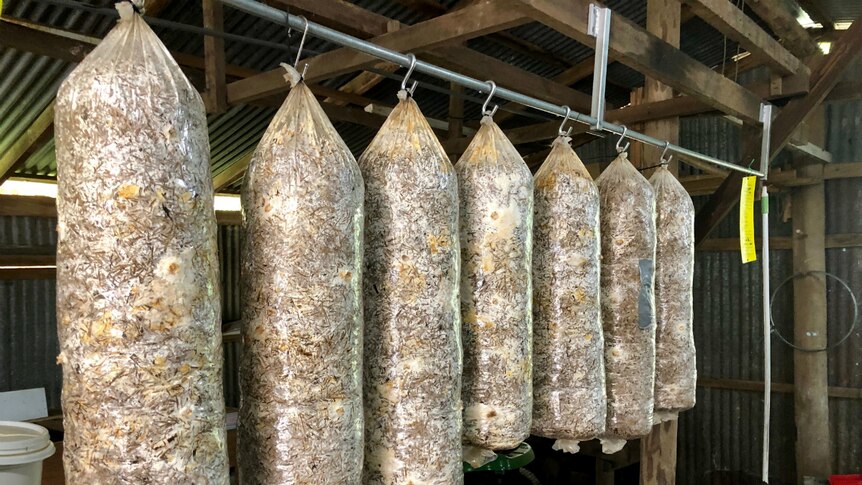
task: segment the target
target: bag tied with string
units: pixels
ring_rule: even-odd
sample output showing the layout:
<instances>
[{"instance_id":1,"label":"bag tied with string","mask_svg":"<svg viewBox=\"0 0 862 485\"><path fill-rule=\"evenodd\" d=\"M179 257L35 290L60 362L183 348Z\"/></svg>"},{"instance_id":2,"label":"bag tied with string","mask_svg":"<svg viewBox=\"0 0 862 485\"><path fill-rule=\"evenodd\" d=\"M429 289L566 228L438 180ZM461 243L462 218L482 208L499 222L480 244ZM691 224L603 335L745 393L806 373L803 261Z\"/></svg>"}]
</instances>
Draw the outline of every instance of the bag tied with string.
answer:
<instances>
[{"instance_id":1,"label":"bag tied with string","mask_svg":"<svg viewBox=\"0 0 862 485\"><path fill-rule=\"evenodd\" d=\"M692 329L693 311L694 231L694 207L690 196L683 186L666 167L662 165L650 178L656 200L656 231L657 236L655 282L656 326L655 411L660 419L666 419L694 406L696 394L696 372L695 349Z\"/></svg>"},{"instance_id":2,"label":"bag tied with string","mask_svg":"<svg viewBox=\"0 0 862 485\"><path fill-rule=\"evenodd\" d=\"M120 20L99 45L71 72L58 91L55 116L58 181L57 317L63 371L64 463L67 483L186 483L227 484L228 476L222 372L218 262L207 127L203 101L159 39L129 3L119 3Z\"/></svg>"},{"instance_id":3,"label":"bag tied with string","mask_svg":"<svg viewBox=\"0 0 862 485\"><path fill-rule=\"evenodd\" d=\"M531 172L515 148L487 112L475 136L455 167L458 177L462 268L461 281L461 306L464 361L463 388L465 442L485 449L502 450L514 448L530 435L532 399L532 351L531 272L533 205L533 182Z\"/></svg>"},{"instance_id":4,"label":"bag tied with string","mask_svg":"<svg viewBox=\"0 0 862 485\"><path fill-rule=\"evenodd\" d=\"M535 213L533 270L534 286L534 396L532 434L557 439L554 448L573 453L578 451L580 441L594 439L605 431L606 409L605 380L600 300L600 210L598 190L589 173L570 145L570 139L563 133L554 141L550 154L535 175Z\"/></svg>"},{"instance_id":5,"label":"bag tied with string","mask_svg":"<svg viewBox=\"0 0 862 485\"><path fill-rule=\"evenodd\" d=\"M364 186L357 162L294 67L284 65L292 89L270 124L252 158L243 185L243 238L242 261L243 287L243 344L240 374L242 397L240 412L238 462L242 484L287 483L360 484L362 464L362 334L361 277Z\"/></svg>"},{"instance_id":6,"label":"bag tied with string","mask_svg":"<svg viewBox=\"0 0 862 485\"><path fill-rule=\"evenodd\" d=\"M398 93L400 100L358 162L366 185L365 268L364 279L365 338L364 353L365 461L363 482L369 484L413 483L446 485L463 483L462 452L461 360L459 296L459 278L458 191L455 172L442 147L413 99L403 90Z\"/></svg>"},{"instance_id":7,"label":"bag tied with string","mask_svg":"<svg viewBox=\"0 0 862 485\"><path fill-rule=\"evenodd\" d=\"M654 262L656 245L655 198L651 185L628 160L624 150L618 156L597 179L601 203L601 240L602 244L601 289L602 316L605 344L605 365L608 406L606 431L601 442L606 453L620 450L627 440L644 436L651 430L654 397L655 352Z\"/></svg>"}]
</instances>

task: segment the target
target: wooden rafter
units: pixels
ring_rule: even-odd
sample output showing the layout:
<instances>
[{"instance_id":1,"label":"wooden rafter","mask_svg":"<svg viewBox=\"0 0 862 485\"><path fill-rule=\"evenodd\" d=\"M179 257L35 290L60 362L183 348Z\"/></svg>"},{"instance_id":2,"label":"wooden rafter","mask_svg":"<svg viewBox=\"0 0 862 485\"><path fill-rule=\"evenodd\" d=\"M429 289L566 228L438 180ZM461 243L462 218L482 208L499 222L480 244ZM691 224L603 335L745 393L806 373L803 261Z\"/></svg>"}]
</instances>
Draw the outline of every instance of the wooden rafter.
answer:
<instances>
[{"instance_id":1,"label":"wooden rafter","mask_svg":"<svg viewBox=\"0 0 862 485\"><path fill-rule=\"evenodd\" d=\"M806 96L791 100L773 120L770 145L770 161L787 144L796 129L822 102L839 81L842 74L859 52L858 46L862 43L862 22L856 21L833 46L832 50L823 62L817 62L818 66L812 70L810 91ZM737 204L743 175L738 172L732 172L725 180L709 201L699 212L696 219L696 243L705 240L712 231ZM749 137L743 144L743 163L758 157L760 146L760 135Z\"/></svg>"},{"instance_id":2,"label":"wooden rafter","mask_svg":"<svg viewBox=\"0 0 862 485\"><path fill-rule=\"evenodd\" d=\"M223 38L209 35L204 37L206 91L203 97L208 113L221 113L227 110L227 101L224 42ZM203 27L218 31L223 31L224 25L223 7L220 0L202 0L203 16Z\"/></svg>"},{"instance_id":3,"label":"wooden rafter","mask_svg":"<svg viewBox=\"0 0 862 485\"><path fill-rule=\"evenodd\" d=\"M738 84L715 72L624 17L617 15L611 23L609 50L618 61L666 84L683 93L699 99L724 112L753 123L758 122L760 98ZM519 0L529 9L528 14L550 27L587 45L595 46L595 39L587 34L589 0Z\"/></svg>"},{"instance_id":4,"label":"wooden rafter","mask_svg":"<svg viewBox=\"0 0 862 485\"><path fill-rule=\"evenodd\" d=\"M817 54L819 50L816 44L808 33L799 23L796 18L796 10L791 0L747 0L745 5L753 11L781 38L784 45L788 50L801 59Z\"/></svg>"},{"instance_id":5,"label":"wooden rafter","mask_svg":"<svg viewBox=\"0 0 862 485\"><path fill-rule=\"evenodd\" d=\"M401 51L423 51L458 42L515 26L523 23L527 20L519 10L511 8L507 1L485 1L427 21L374 37L371 41L381 46ZM347 48L340 48L308 59L308 70L306 78L312 82L347 73L373 65L378 61L369 55ZM286 91L288 86L279 69L275 69L228 85L228 99L231 104L237 104Z\"/></svg>"},{"instance_id":6,"label":"wooden rafter","mask_svg":"<svg viewBox=\"0 0 862 485\"><path fill-rule=\"evenodd\" d=\"M739 43L743 48L781 74L788 75L807 71L808 69L802 62L774 39L741 10L726 0L685 0L693 12L721 32Z\"/></svg>"}]
</instances>

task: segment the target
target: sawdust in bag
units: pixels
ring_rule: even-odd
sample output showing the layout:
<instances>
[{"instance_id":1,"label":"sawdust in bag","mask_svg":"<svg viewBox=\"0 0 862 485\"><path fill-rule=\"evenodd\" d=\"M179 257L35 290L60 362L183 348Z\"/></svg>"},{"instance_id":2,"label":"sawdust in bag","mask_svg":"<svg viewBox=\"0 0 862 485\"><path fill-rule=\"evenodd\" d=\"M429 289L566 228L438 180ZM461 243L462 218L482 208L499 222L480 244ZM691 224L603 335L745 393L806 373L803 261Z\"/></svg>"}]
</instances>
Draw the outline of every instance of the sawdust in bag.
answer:
<instances>
[{"instance_id":1,"label":"sawdust in bag","mask_svg":"<svg viewBox=\"0 0 862 485\"><path fill-rule=\"evenodd\" d=\"M600 207L598 190L586 168L571 147L569 137L558 137L554 142L550 154L535 175L535 209L533 270L534 320L533 366L534 396L532 434L557 439L556 448L576 453L579 441L594 439L605 430L606 410L605 380L600 299Z\"/></svg>"},{"instance_id":2,"label":"sawdust in bag","mask_svg":"<svg viewBox=\"0 0 862 485\"><path fill-rule=\"evenodd\" d=\"M655 355L655 311L653 294L655 249L656 245L655 199L651 185L627 159L624 151L607 167L597 180L601 201L601 229L602 251L601 284L602 317L605 342L605 364L608 405L607 426L603 445L617 440L627 440L647 435L652 426Z\"/></svg>"},{"instance_id":3,"label":"sawdust in bag","mask_svg":"<svg viewBox=\"0 0 862 485\"><path fill-rule=\"evenodd\" d=\"M455 167L458 178L460 208L461 276L461 305L464 364L462 382L464 442L494 451L513 449L529 436L532 404L532 339L531 280L533 193L532 174L515 148L491 118L487 116L482 119L480 128Z\"/></svg>"},{"instance_id":4,"label":"sawdust in bag","mask_svg":"<svg viewBox=\"0 0 862 485\"><path fill-rule=\"evenodd\" d=\"M655 284L656 328L655 411L677 412L693 408L696 396L696 370L695 349L692 328L693 314L694 224L695 212L691 198L686 190L668 169L663 167L655 171L650 180L656 199L656 222L657 238Z\"/></svg>"},{"instance_id":5,"label":"sawdust in bag","mask_svg":"<svg viewBox=\"0 0 862 485\"><path fill-rule=\"evenodd\" d=\"M460 332L459 285L458 189L455 172L442 147L413 99L400 91L400 101L359 160L365 184L365 273L363 278L365 319L364 371L365 449L364 484L463 484L461 437L461 372L462 366Z\"/></svg>"},{"instance_id":6,"label":"sawdust in bag","mask_svg":"<svg viewBox=\"0 0 862 485\"><path fill-rule=\"evenodd\" d=\"M243 347L240 372L241 396L238 457L241 484L303 483L326 484L359 484L362 476L362 319L361 280L363 211L363 182L357 163L305 83L291 67L286 67L292 88L257 147L246 174L242 191L243 221L242 277Z\"/></svg>"},{"instance_id":7,"label":"sawdust in bag","mask_svg":"<svg viewBox=\"0 0 862 485\"><path fill-rule=\"evenodd\" d=\"M206 117L202 100L153 31L126 3L117 5L122 18L99 45L74 69L58 90L55 118L58 183L57 313L63 375L64 453L65 476L68 483L168 483L223 484L228 480L223 397L218 263Z\"/></svg>"}]
</instances>

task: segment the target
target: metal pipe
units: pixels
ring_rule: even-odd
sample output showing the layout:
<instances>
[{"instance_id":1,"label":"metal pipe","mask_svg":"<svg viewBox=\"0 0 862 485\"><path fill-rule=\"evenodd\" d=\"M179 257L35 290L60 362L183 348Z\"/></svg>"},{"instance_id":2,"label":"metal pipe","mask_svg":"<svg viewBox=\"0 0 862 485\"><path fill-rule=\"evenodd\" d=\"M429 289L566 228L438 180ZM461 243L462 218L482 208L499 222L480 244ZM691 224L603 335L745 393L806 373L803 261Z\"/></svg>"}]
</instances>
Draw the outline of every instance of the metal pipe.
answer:
<instances>
[{"instance_id":1,"label":"metal pipe","mask_svg":"<svg viewBox=\"0 0 862 485\"><path fill-rule=\"evenodd\" d=\"M409 56L354 37L313 22L308 22L308 31L311 35L404 67L411 66L411 60ZM762 172L725 161L678 146L638 132L629 130L626 134L628 138L661 148L667 147L670 151L678 154L682 158L690 158L751 175L764 176ZM305 29L305 20L300 17L252 0L223 0L224 4L244 12L282 25L287 24L296 29ZM456 83L480 92L487 92L488 85L486 81L478 80L420 60L415 63L415 70L447 81ZM562 117L566 117L567 112L565 108L506 88L498 87L495 93L496 97L508 100L519 104ZM598 121L591 116L571 111L567 119L593 126ZM624 127L613 123L602 122L602 130L620 135L624 132Z\"/></svg>"},{"instance_id":2,"label":"metal pipe","mask_svg":"<svg viewBox=\"0 0 862 485\"><path fill-rule=\"evenodd\" d=\"M763 291L762 300L763 312L764 366L764 406L762 462L762 482L769 484L769 461L771 390L771 318L770 281L769 277L770 269L769 246L769 200L767 188L764 182L762 186L761 200L762 214L762 283Z\"/></svg>"}]
</instances>

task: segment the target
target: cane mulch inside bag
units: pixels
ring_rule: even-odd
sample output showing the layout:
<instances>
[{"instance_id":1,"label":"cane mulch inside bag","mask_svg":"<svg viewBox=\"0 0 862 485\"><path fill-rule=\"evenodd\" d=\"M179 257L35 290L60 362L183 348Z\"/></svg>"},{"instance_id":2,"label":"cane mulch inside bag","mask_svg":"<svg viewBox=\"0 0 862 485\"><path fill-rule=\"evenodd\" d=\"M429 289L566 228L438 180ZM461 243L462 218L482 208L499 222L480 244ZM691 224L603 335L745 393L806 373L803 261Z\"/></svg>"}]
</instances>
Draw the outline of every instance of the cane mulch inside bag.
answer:
<instances>
[{"instance_id":1,"label":"cane mulch inside bag","mask_svg":"<svg viewBox=\"0 0 862 485\"><path fill-rule=\"evenodd\" d=\"M361 289L363 209L363 184L358 165L308 87L291 67L286 67L292 89L257 147L246 174L242 192L244 214L242 264L243 286L243 348L240 376L242 398L239 419L239 462L241 482L247 484L291 483L360 484L362 464L362 324Z\"/></svg>"},{"instance_id":2,"label":"cane mulch inside bag","mask_svg":"<svg viewBox=\"0 0 862 485\"><path fill-rule=\"evenodd\" d=\"M455 172L436 137L414 101L401 90L400 101L359 160L366 187L365 272L363 279L365 317L364 376L366 439L364 483L458 484L463 482L461 443L461 366L459 287L458 192Z\"/></svg>"},{"instance_id":3,"label":"cane mulch inside bag","mask_svg":"<svg viewBox=\"0 0 862 485\"><path fill-rule=\"evenodd\" d=\"M533 270L534 296L534 397L532 434L556 439L555 448L577 453L579 442L592 439L602 434L605 428L606 412L605 380L599 282L600 271L599 197L598 190L586 168L571 147L568 137L561 136L555 140L550 154L535 175L534 244Z\"/></svg>"},{"instance_id":4,"label":"cane mulch inside bag","mask_svg":"<svg viewBox=\"0 0 862 485\"><path fill-rule=\"evenodd\" d=\"M164 46L130 4L118 4L121 19L100 44L74 69L58 90L55 115L58 180L57 317L63 371L64 453L65 476L68 483L195 483L220 484L228 482L222 379L222 353L216 228L206 120L203 102Z\"/></svg>"},{"instance_id":5,"label":"cane mulch inside bag","mask_svg":"<svg viewBox=\"0 0 862 485\"><path fill-rule=\"evenodd\" d=\"M505 450L514 448L530 435L532 399L532 348L531 273L533 201L533 176L515 148L489 116L485 116L477 133L455 167L458 176L462 270L461 279L461 304L464 365L462 391L464 406L464 442L486 449Z\"/></svg>"},{"instance_id":6,"label":"cane mulch inside bag","mask_svg":"<svg viewBox=\"0 0 862 485\"><path fill-rule=\"evenodd\" d=\"M612 451L623 445L625 441L647 435L652 428L655 358L655 313L653 293L656 238L655 211L655 199L651 185L628 160L624 151L607 167L597 180L601 201L601 229L602 251L601 284L602 317L605 342L605 364L608 405L607 427L603 442L604 450Z\"/></svg>"},{"instance_id":7,"label":"cane mulch inside bag","mask_svg":"<svg viewBox=\"0 0 862 485\"><path fill-rule=\"evenodd\" d=\"M657 237L655 282L656 330L655 411L664 418L694 407L696 394L696 370L695 349L692 328L693 313L694 227L695 212L691 197L681 184L667 168L663 167L657 170L650 179L656 198L656 221Z\"/></svg>"}]
</instances>

